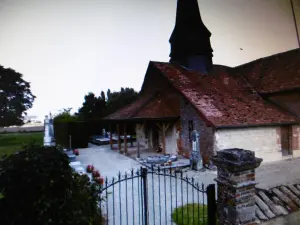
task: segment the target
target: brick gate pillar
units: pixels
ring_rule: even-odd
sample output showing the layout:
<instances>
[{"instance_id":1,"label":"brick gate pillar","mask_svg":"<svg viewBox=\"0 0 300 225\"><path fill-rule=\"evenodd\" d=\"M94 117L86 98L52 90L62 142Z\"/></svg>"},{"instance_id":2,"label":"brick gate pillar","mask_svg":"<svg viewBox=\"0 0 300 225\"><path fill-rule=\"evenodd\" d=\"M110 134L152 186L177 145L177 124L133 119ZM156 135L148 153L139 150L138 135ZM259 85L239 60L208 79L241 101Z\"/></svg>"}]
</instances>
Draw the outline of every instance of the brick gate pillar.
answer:
<instances>
[{"instance_id":1,"label":"brick gate pillar","mask_svg":"<svg viewBox=\"0 0 300 225\"><path fill-rule=\"evenodd\" d=\"M217 167L217 177L215 180L217 183L218 194L217 207L217 212L220 225L257 225L255 211L255 185L257 184L255 180L255 169L260 166L262 159L256 158L254 152L248 150L238 149L225 149L227 150L218 151L216 156L211 157L213 162Z\"/></svg>"}]
</instances>

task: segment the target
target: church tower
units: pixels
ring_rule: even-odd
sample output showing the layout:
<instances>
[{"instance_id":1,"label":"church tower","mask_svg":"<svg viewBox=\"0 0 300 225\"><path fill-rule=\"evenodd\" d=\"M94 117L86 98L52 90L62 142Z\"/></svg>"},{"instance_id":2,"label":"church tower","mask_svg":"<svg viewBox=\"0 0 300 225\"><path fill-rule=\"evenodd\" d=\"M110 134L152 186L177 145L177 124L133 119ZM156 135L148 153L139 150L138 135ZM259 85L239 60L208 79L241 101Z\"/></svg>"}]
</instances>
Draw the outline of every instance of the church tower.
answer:
<instances>
[{"instance_id":1,"label":"church tower","mask_svg":"<svg viewBox=\"0 0 300 225\"><path fill-rule=\"evenodd\" d=\"M204 24L201 18L197 0L178 0L177 3L176 21L174 29L172 33L169 41L171 45L170 62L178 63L188 69L195 70L202 73L208 73L212 68L212 64L213 50L211 46L210 39L211 34Z\"/></svg>"}]
</instances>

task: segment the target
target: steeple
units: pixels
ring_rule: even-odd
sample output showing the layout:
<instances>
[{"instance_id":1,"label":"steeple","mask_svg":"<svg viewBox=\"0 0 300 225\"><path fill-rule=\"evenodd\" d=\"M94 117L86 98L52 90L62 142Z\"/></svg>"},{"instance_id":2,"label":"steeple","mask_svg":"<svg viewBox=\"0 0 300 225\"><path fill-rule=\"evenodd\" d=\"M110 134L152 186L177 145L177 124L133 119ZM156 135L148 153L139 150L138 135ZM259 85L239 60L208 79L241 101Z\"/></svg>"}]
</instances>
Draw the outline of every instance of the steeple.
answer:
<instances>
[{"instance_id":1,"label":"steeple","mask_svg":"<svg viewBox=\"0 0 300 225\"><path fill-rule=\"evenodd\" d=\"M172 33L169 41L171 45L170 62L176 62L189 69L196 70L203 73L208 73L212 66L212 61L213 51L211 47L210 40L211 33L206 27L203 22L201 18L197 0L178 0L177 3L176 24Z\"/></svg>"}]
</instances>

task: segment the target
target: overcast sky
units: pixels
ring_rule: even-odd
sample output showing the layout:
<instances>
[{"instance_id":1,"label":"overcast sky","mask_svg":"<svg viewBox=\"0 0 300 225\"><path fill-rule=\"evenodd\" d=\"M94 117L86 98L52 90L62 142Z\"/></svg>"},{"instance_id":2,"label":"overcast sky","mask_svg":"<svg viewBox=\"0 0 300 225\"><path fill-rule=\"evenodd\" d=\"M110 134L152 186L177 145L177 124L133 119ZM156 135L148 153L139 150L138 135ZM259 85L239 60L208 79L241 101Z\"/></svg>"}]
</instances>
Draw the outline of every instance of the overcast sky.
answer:
<instances>
[{"instance_id":1,"label":"overcast sky","mask_svg":"<svg viewBox=\"0 0 300 225\"><path fill-rule=\"evenodd\" d=\"M149 60L158 61L168 61L170 47L168 41L174 26L176 10L176 0L4 0L0 0L0 64L6 67L10 67L23 74L25 80L31 82L32 93L37 96L33 108L29 111L29 115L35 115L42 119L48 112L70 107L76 110L81 106L85 94L92 92L98 95L109 88L114 92L122 87L132 87L136 90L140 90ZM290 0L199 0L200 11L204 22L212 34L211 40L214 51L213 63L234 66L259 58L298 47Z\"/></svg>"}]
</instances>

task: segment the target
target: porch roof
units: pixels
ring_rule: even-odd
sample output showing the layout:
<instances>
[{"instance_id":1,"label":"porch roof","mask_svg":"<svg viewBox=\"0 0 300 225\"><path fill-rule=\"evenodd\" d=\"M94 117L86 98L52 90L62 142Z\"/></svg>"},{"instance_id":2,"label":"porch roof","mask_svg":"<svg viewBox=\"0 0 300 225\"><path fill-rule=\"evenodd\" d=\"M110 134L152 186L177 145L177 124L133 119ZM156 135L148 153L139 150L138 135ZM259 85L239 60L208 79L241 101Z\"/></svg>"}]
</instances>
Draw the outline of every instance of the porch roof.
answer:
<instances>
[{"instance_id":1,"label":"porch roof","mask_svg":"<svg viewBox=\"0 0 300 225\"><path fill-rule=\"evenodd\" d=\"M149 120L171 120L178 119L180 116L179 108L177 107L172 108L169 102L175 101L174 96L170 95L162 94L158 92L154 94L145 94L140 96L136 101L129 105L104 118L104 120L113 121L128 121Z\"/></svg>"}]
</instances>

